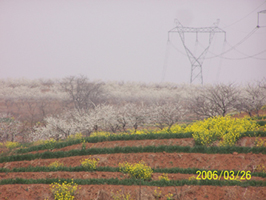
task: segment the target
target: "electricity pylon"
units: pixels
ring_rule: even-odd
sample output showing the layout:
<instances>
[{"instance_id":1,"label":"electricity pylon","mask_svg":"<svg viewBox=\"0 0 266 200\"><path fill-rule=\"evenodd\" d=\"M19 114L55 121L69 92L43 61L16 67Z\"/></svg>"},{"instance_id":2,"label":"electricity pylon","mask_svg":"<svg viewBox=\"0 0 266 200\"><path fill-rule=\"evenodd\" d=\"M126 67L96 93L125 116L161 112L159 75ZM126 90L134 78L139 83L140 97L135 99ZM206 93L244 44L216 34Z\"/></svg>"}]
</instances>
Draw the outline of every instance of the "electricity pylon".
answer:
<instances>
[{"instance_id":1,"label":"electricity pylon","mask_svg":"<svg viewBox=\"0 0 266 200\"><path fill-rule=\"evenodd\" d=\"M263 10L257 13L257 28L260 28L259 21L259 15L262 14L266 14L266 10ZM265 27L265 26L264 25L264 27Z\"/></svg>"},{"instance_id":2,"label":"electricity pylon","mask_svg":"<svg viewBox=\"0 0 266 200\"><path fill-rule=\"evenodd\" d=\"M191 83L196 79L200 79L201 84L203 84L202 67L203 61L207 53L213 39L215 33L224 33L224 37L226 41L226 32L220 28L218 28L219 20L210 27L201 27L197 28L191 27L185 27L177 20L176 19L177 26L172 29L168 32L168 41L169 39L169 34L172 33L178 33L181 39L183 45L186 51L186 53L190 61L191 65L191 70L190 83ZM185 42L185 33L196 33L196 41L198 41L198 33L209 33L209 41L207 46L199 56L197 56L192 53L187 46Z\"/></svg>"}]
</instances>

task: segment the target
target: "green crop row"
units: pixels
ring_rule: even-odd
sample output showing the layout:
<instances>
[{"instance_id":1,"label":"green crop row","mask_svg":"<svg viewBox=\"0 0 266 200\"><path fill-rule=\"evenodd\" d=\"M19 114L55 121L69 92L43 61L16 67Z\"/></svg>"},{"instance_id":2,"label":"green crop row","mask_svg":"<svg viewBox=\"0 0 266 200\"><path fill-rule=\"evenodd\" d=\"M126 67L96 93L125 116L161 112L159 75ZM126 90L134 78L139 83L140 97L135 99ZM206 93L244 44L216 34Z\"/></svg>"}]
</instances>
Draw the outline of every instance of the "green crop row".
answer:
<instances>
[{"instance_id":1,"label":"green crop row","mask_svg":"<svg viewBox=\"0 0 266 200\"><path fill-rule=\"evenodd\" d=\"M111 178L113 179L74 179L74 183L78 184L79 185L101 185L105 184L112 185L140 185L138 184L149 186L155 186L159 187L170 186L196 185L202 185L225 186L237 186L248 187L248 186L265 187L266 185L266 181L256 181L252 180L240 182L241 181L227 180L228 181L222 180L173 180L167 181L163 180L155 181L146 181L135 179L122 179L122 180ZM59 179L25 179L18 178L14 179L4 179L0 181L0 185L13 184L51 184L57 182L59 182ZM60 179L61 182L72 182L72 179Z\"/></svg>"},{"instance_id":2,"label":"green crop row","mask_svg":"<svg viewBox=\"0 0 266 200\"><path fill-rule=\"evenodd\" d=\"M62 171L75 172L88 171L82 166L70 167L62 166L55 168L48 167L44 166L39 166L35 167L29 166L31 167L21 168L16 168L10 169L4 168L0 168L0 173L24 172L49 172ZM222 170L210 170L195 168L152 168L153 172L156 173L167 173L171 174L172 173L191 174L198 174L195 172L200 171L210 171L214 172L215 171L219 174L223 171ZM103 167L98 167L94 170L96 171L107 172L119 172L119 168L117 167L112 167L107 166ZM262 172L252 172L251 174L252 178L254 176L259 177L266 178L266 173ZM234 174L238 174L238 170L227 170L230 171L234 171Z\"/></svg>"},{"instance_id":3,"label":"green crop row","mask_svg":"<svg viewBox=\"0 0 266 200\"><path fill-rule=\"evenodd\" d=\"M15 152L17 153L26 153L30 152L35 151L50 149L58 149L73 145L83 143L81 142L95 143L107 141L131 140L140 140L163 139L188 138L192 138L192 132L187 132L189 133L159 133L161 134L155 133L144 134L134 135L111 135L108 137L87 137L80 139L75 139L69 140L62 142L56 142L43 144L26 148L19 149ZM258 137L256 136L266 137L266 132L260 131L249 131L241 134L240 138L247 136L250 137Z\"/></svg>"},{"instance_id":4,"label":"green crop row","mask_svg":"<svg viewBox=\"0 0 266 200\"><path fill-rule=\"evenodd\" d=\"M266 147L249 147L227 146L223 147L211 146L213 147L199 146L192 147L186 146L170 146L160 145L162 146L129 147L125 147L103 148L94 148L77 150L77 149L66 151L48 152L32 154L18 155L14 155L0 158L0 163L6 162L27 160L42 159L60 158L74 156L90 155L103 154L127 153L135 153L154 152L152 153L163 152L171 153L175 152L194 153L219 154L229 154L234 152L241 153L254 153L258 154L259 153L266 154Z\"/></svg>"},{"instance_id":5,"label":"green crop row","mask_svg":"<svg viewBox=\"0 0 266 200\"><path fill-rule=\"evenodd\" d=\"M35 146L33 146L26 148L19 149L15 152L18 153L26 153L30 152L35 151L50 149L59 149L64 147L82 143L82 142L95 143L107 141L111 141L132 140L139 140L160 139L165 139L186 138L192 138L192 133L163 133L157 134L149 133L151 134L133 135L111 135L108 137L103 137L105 136L99 137L85 137L81 139L74 139L62 142L48 143ZM266 131L265 134L266 136Z\"/></svg>"},{"instance_id":6,"label":"green crop row","mask_svg":"<svg viewBox=\"0 0 266 200\"><path fill-rule=\"evenodd\" d=\"M266 116L255 116L247 119L254 120L259 120L266 119Z\"/></svg>"},{"instance_id":7,"label":"green crop row","mask_svg":"<svg viewBox=\"0 0 266 200\"><path fill-rule=\"evenodd\" d=\"M240 137L239 138L239 139L243 137L259 137L257 136L262 137L266 137L266 131L248 131L243 133L242 133Z\"/></svg>"},{"instance_id":8,"label":"green crop row","mask_svg":"<svg viewBox=\"0 0 266 200\"><path fill-rule=\"evenodd\" d=\"M257 124L260 126L265 126L266 125L266 121L257 121Z\"/></svg>"}]
</instances>

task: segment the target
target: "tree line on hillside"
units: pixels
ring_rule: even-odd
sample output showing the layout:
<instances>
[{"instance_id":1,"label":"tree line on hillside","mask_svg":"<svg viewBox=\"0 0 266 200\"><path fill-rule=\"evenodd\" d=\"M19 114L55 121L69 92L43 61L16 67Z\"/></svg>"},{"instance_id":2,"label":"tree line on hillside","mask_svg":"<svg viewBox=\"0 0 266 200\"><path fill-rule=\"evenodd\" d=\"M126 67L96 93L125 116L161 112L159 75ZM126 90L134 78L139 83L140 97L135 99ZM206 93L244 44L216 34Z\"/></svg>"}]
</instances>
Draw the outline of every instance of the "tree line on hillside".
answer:
<instances>
[{"instance_id":1,"label":"tree line on hillside","mask_svg":"<svg viewBox=\"0 0 266 200\"><path fill-rule=\"evenodd\" d=\"M0 82L2 86L0 92L1 109L0 126L0 139L14 141L17 135L36 140L41 139L46 139L52 137L58 139L65 138L77 132L81 132L86 135L90 135L94 131L107 131L115 133L121 131L125 131L130 128L136 130L141 126L154 126L162 129L165 127L171 128L172 125L181 121L190 121L194 119L202 119L219 115L223 116L235 112L246 112L251 116L254 114L259 115L259 111L266 105L266 81L262 80L252 84L248 84L243 87L235 84L221 84L201 86L170 85L156 84L152 85L136 84L135 88L131 85L130 87L125 83L110 84L98 81L90 81L86 76L71 76L63 79L54 81L50 80L43 80L19 84L14 81L4 81Z\"/></svg>"}]
</instances>

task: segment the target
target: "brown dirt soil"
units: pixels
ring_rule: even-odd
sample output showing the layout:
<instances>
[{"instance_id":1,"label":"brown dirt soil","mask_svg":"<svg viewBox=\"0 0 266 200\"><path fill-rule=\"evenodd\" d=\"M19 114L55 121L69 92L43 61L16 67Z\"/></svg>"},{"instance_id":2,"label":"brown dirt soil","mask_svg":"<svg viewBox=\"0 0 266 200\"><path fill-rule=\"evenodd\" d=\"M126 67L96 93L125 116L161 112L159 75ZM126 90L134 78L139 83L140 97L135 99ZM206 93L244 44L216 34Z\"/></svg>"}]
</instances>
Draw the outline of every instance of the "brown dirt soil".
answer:
<instances>
[{"instance_id":1,"label":"brown dirt soil","mask_svg":"<svg viewBox=\"0 0 266 200\"><path fill-rule=\"evenodd\" d=\"M245 137L241 138L241 139L237 141L236 146L240 146L253 147L255 146L255 141L258 140L263 140L265 141L264 143L266 144L266 137L257 137L259 138L253 137Z\"/></svg>"},{"instance_id":2,"label":"brown dirt soil","mask_svg":"<svg viewBox=\"0 0 266 200\"><path fill-rule=\"evenodd\" d=\"M129 176L120 172L101 172L97 171L93 172L65 172L59 171L57 172L18 172L4 173L0 173L0 176L1 180L6 179L14 179L18 178L29 179L43 179L48 178L53 179L51 178L68 179L109 179L113 178L122 179L129 178ZM193 176L194 176L196 179L197 175L189 174L173 173L169 173L167 177L171 180L179 180L188 179ZM152 180L159 180L159 176L163 176L163 173L153 173L152 178ZM257 180L266 181L266 178L264 178L252 176L250 180ZM222 180L224 180L223 175L221 179ZM238 175L241 177L242 173ZM242 178L245 179L245 176Z\"/></svg>"},{"instance_id":3,"label":"brown dirt soil","mask_svg":"<svg viewBox=\"0 0 266 200\"><path fill-rule=\"evenodd\" d=\"M142 146L152 146L169 145L188 146L192 147L194 146L194 142L193 138L184 138L182 139L163 139L143 140L135 140L111 141L107 141L95 143L85 143L86 147L86 149L91 148L113 148L119 146L119 147L123 147L130 146L130 147L135 146L137 147ZM82 147L82 143L74 145L68 146L63 148L50 150L51 152L60 151L69 151L75 149L81 149ZM49 150L39 150L41 151L28 152L31 153L41 153Z\"/></svg>"},{"instance_id":4,"label":"brown dirt soil","mask_svg":"<svg viewBox=\"0 0 266 200\"><path fill-rule=\"evenodd\" d=\"M135 153L125 154L121 153L115 154L101 154L89 156L76 156L63 158L53 159L39 159L28 161L19 161L3 163L0 163L0 167L9 169L23 167L34 166L32 167L41 166L47 166L53 162L58 161L64 164L64 166L70 166L72 167L80 165L80 160L87 158L99 158L99 166L105 166L118 167L119 162L126 162L134 163L138 162L142 160L148 165L153 168L171 168L175 167L184 168L198 168L205 169L228 170L248 170L253 171L255 166L261 164L266 165L266 154L251 154L253 153L243 154L234 153L232 154L213 154L191 153L164 153Z\"/></svg>"},{"instance_id":5,"label":"brown dirt soil","mask_svg":"<svg viewBox=\"0 0 266 200\"><path fill-rule=\"evenodd\" d=\"M163 197L159 200L166 200L165 194L171 193L183 200L204 200L208 199L227 200L262 200L266 199L266 192L265 187L252 187L226 186L222 187L216 186L186 186L172 187L164 187L160 188L152 186L141 186L141 200L155 200L154 194L154 190L161 191ZM40 184L31 184L27 185L19 184L14 185L0 185L0 200L12 199L13 200L34 200L53 199L50 189L50 185ZM111 194L116 194L117 191L120 194L130 194L132 199L139 200L139 196L140 186L97 185L80 185L79 193L77 196L77 200L109 200L114 198L110 198Z\"/></svg>"},{"instance_id":6,"label":"brown dirt soil","mask_svg":"<svg viewBox=\"0 0 266 200\"><path fill-rule=\"evenodd\" d=\"M143 140L138 140L132 141L134 140L124 141L109 141L94 143L85 143L86 147L86 149L91 148L113 148L119 146L119 147L123 147L130 146L130 147L135 146L137 147L142 146L152 146L169 145L188 146L192 147L196 145L193 138L183 138L181 139L163 139ZM27 153L25 154L29 154L42 153L48 151L52 152L61 151L69 151L75 149L80 149L82 148L82 144L75 144L77 145L73 145L58 149L49 150L45 150L35 151ZM243 137L237 142L236 146L241 146L254 147L256 138L254 137ZM259 137L259 139L262 139L266 141L266 137ZM218 147L218 142L214 145Z\"/></svg>"},{"instance_id":7,"label":"brown dirt soil","mask_svg":"<svg viewBox=\"0 0 266 200\"><path fill-rule=\"evenodd\" d=\"M99 158L99 166L106 166L117 167L120 162L127 161L131 163L135 163L143 160L147 164L153 168L171 168L175 167L186 168L194 168L224 170L250 170L252 173L259 164L266 166L266 154L240 154L236 153L230 154L213 154L191 153L164 153L135 153L125 154L121 153L115 154L102 154L89 156L78 156L55 159L38 159L30 161L21 161L0 163L0 167L11 169L15 167L42 166L47 166L55 161L61 162L66 166L79 166L82 159L87 158ZM203 186L195 186L189 186L177 187L179 195L182 199L224 199L266 199L266 192L265 187L249 187L245 188L234 186L227 187ZM0 173L0 179L15 178L28 178L71 178L77 179L94 178L127 178L121 173L103 172L35 172L26 172L22 173ZM15 184L17 185L4 185L0 186L0 200L5 199L42 199L46 198L53 199L48 185L37 184L23 185ZM87 143L85 148L96 147L100 148L104 147L127 146L165 145L180 145L189 146L194 144L192 137L184 139L169 139L134 141L109 141L98 143ZM107 196L103 198L98 198L98 200L108 200L110 196L111 192L115 192L120 189L131 193L134 200L138 198L139 186L93 185L83 185L76 199L96 199L97 195L100 196L99 191L104 190ZM157 187L142 186L142 196L141 200L154 200L153 192ZM242 146L250 146L254 145L255 138L245 137L240 140L237 145ZM168 174L169 178L175 180L187 179L192 176L197 176L190 174L178 174ZM62 150L67 151L74 149L81 149L82 144L78 144L60 149L52 150L55 151ZM162 195L166 195L169 192L176 193L174 187L161 187ZM157 181L161 173L154 173L153 179ZM266 180L262 178L253 176L252 180Z\"/></svg>"}]
</instances>

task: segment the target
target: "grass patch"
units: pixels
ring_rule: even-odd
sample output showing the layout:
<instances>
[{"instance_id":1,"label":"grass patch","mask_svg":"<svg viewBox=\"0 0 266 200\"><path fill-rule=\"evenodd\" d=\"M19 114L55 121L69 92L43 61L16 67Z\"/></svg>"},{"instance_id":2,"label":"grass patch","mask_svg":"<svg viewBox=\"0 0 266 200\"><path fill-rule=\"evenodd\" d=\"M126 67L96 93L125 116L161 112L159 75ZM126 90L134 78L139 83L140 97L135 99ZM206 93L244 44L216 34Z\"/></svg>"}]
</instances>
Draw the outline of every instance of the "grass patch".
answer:
<instances>
[{"instance_id":1,"label":"grass patch","mask_svg":"<svg viewBox=\"0 0 266 200\"><path fill-rule=\"evenodd\" d=\"M29 166L31 167L19 168L8 169L6 168L0 168L0 173L24 172L47 172L64 171L73 172L90 171L85 167L81 166L71 167L62 166L55 168L48 167L44 166L39 166L35 167ZM166 173L170 174L175 173L188 174L192 174L196 175L197 170L198 171L217 171L217 174L221 174L222 170L216 170L214 169L210 170L195 168L150 168L152 169L154 173ZM107 166L103 167L98 167L93 171L106 172L120 172L120 171L119 167L112 167ZM253 172L251 173L251 177L255 176L258 177L266 178L266 172L261 172L257 171L259 172ZM237 175L238 171L239 170L226 170L229 171L234 171L234 174Z\"/></svg>"},{"instance_id":2,"label":"grass patch","mask_svg":"<svg viewBox=\"0 0 266 200\"><path fill-rule=\"evenodd\" d=\"M134 135L111 135L108 137L87 137L80 139L72 139L65 141L57 142L53 143L41 144L36 146L32 146L27 148L22 148L17 150L16 153L27 153L32 151L36 151L50 149L58 149L73 145L78 144L85 142L91 143L95 143L107 141L111 141L132 140L139 140L164 139L185 138L192 138L192 133L159 133L161 134L153 133L148 133L150 134Z\"/></svg>"},{"instance_id":3,"label":"grass patch","mask_svg":"<svg viewBox=\"0 0 266 200\"><path fill-rule=\"evenodd\" d=\"M165 132L167 133L163 133L157 134L158 133L153 133L138 135L111 135L108 137L87 137L80 139L69 139L66 141L42 144L36 146L32 146L28 147L32 143L24 145L23 143L22 147L14 152L18 154L27 153L34 151L53 149L58 149L77 144L80 144L86 142L91 143L95 143L107 141L111 141L132 140L144 140L161 139L192 138L192 132L186 133L169 133ZM238 139L248 136L249 137L255 137L259 136L262 137L266 137L266 131L249 131L247 132L241 133L241 135Z\"/></svg>"},{"instance_id":4,"label":"grass patch","mask_svg":"<svg viewBox=\"0 0 266 200\"><path fill-rule=\"evenodd\" d=\"M247 147L229 146L221 147L211 146L213 147L199 146L192 147L186 146L168 146L162 145L160 146L156 146L134 147L126 147L104 148L92 148L88 149L64 151L50 152L38 153L34 154L16 155L9 156L0 158L0 163L6 162L17 161L28 160L41 159L60 158L74 156L90 155L103 154L129 153L137 153L151 152L155 153L160 152L174 153L172 152L195 153L218 154L229 154L234 152L241 153L253 153L257 154L259 153L266 154L266 147Z\"/></svg>"},{"instance_id":5,"label":"grass patch","mask_svg":"<svg viewBox=\"0 0 266 200\"><path fill-rule=\"evenodd\" d=\"M139 185L141 182L141 185L152 186L164 187L167 186L173 186L196 185L201 185L224 186L237 186L246 187L250 186L255 187L265 187L266 185L266 181L254 181L252 180L240 182L240 181L209 180L173 180L167 181L163 180L155 181L147 181L136 179L122 179L122 180L111 178L113 179L74 179L73 182L74 184L83 185L101 185L105 184L112 185ZM0 181L0 185L13 184L51 184L55 182L59 182L59 179L27 179L18 178L14 179L5 179ZM71 183L73 179L60 179L62 182Z\"/></svg>"}]
</instances>

